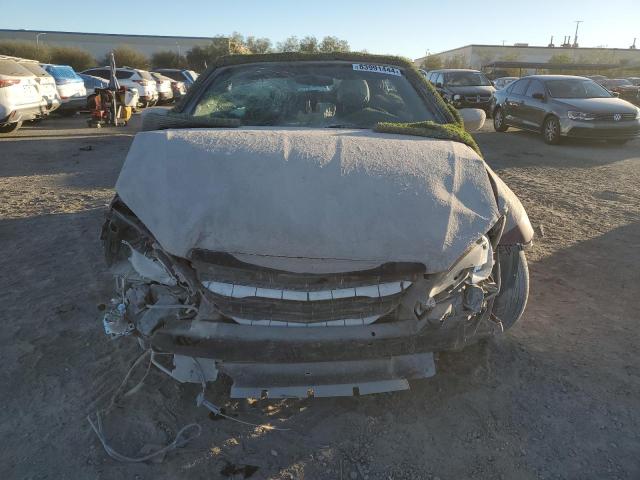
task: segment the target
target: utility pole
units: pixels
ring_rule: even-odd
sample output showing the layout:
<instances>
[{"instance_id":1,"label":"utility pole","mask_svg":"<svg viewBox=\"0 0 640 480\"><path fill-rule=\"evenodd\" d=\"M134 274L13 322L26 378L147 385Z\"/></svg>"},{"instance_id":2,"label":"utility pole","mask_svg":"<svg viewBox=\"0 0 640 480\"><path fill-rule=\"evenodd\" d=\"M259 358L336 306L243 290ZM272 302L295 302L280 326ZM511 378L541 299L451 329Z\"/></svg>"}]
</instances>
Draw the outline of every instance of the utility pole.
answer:
<instances>
[{"instance_id":1,"label":"utility pole","mask_svg":"<svg viewBox=\"0 0 640 480\"><path fill-rule=\"evenodd\" d=\"M575 20L577 21L573 21L576 23L576 27L573 45L573 48L578 48L578 31L580 23L583 23L583 21L579 20Z\"/></svg>"}]
</instances>

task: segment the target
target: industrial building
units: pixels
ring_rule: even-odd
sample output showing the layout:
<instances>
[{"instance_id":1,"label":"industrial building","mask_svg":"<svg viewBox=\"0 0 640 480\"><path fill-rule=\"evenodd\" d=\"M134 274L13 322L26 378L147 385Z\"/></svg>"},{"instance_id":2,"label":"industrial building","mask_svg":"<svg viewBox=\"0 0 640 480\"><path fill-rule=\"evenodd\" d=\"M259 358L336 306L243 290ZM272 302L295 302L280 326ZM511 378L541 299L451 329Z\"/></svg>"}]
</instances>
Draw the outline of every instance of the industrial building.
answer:
<instances>
[{"instance_id":1,"label":"industrial building","mask_svg":"<svg viewBox=\"0 0 640 480\"><path fill-rule=\"evenodd\" d=\"M115 34L97 33L68 32L37 30L20 30L0 29L0 40L27 41L50 45L81 48L87 51L97 58L103 58L105 54L117 47L125 45L133 48L149 56L159 51L173 50L180 54L184 54L196 45L203 46L209 45L213 42L229 42L228 38L220 37L193 37Z\"/></svg>"},{"instance_id":2,"label":"industrial building","mask_svg":"<svg viewBox=\"0 0 640 480\"><path fill-rule=\"evenodd\" d=\"M568 63L595 64L609 64L633 66L640 66L640 50L633 48L624 49L616 48L588 48L564 46L553 47L547 46L530 46L526 44L516 44L512 46L473 44L430 55L441 60L443 67L458 68L470 68L479 69L495 62L507 62L547 63L551 60L566 59ZM420 68L429 56L425 56L414 60L415 64Z\"/></svg>"}]
</instances>

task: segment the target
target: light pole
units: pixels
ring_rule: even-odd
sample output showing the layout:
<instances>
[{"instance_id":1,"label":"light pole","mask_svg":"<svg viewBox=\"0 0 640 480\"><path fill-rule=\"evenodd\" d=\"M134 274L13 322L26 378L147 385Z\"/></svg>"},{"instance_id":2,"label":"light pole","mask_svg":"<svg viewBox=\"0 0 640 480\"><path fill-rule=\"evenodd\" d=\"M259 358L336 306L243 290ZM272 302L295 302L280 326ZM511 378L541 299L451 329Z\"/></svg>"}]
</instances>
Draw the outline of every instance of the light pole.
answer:
<instances>
[{"instance_id":1,"label":"light pole","mask_svg":"<svg viewBox=\"0 0 640 480\"><path fill-rule=\"evenodd\" d=\"M48 33L42 32L36 34L36 51L39 51L39 37L43 35L45 35Z\"/></svg>"}]
</instances>

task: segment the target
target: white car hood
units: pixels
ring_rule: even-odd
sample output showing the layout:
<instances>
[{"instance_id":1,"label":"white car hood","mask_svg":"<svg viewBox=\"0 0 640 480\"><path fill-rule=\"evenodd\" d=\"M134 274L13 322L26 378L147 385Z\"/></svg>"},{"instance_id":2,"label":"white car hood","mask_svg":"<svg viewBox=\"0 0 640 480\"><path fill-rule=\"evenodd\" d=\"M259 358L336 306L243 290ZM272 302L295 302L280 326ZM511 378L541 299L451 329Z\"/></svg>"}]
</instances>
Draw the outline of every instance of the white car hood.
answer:
<instances>
[{"instance_id":1,"label":"white car hood","mask_svg":"<svg viewBox=\"0 0 640 480\"><path fill-rule=\"evenodd\" d=\"M379 133L367 130L276 128L242 128L238 129L192 129L143 132L136 136L116 185L119 196L151 232L162 247L173 255L188 258L190 251L195 248L228 253L251 263L297 271L342 271L369 268L387 262L416 262L425 264L429 272L445 271L483 234L497 221L499 215L495 198L483 160L465 144L445 140Z\"/></svg>"}]
</instances>

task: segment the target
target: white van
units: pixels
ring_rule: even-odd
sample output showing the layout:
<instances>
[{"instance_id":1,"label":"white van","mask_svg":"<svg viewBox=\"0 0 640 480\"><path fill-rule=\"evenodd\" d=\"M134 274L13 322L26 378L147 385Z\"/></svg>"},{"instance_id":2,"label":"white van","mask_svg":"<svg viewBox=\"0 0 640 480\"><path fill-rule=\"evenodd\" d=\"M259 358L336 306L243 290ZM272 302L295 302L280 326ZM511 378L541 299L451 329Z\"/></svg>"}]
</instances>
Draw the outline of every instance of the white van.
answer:
<instances>
[{"instance_id":1,"label":"white van","mask_svg":"<svg viewBox=\"0 0 640 480\"><path fill-rule=\"evenodd\" d=\"M0 57L0 134L8 134L17 131L24 121L41 118L47 114L42 104L42 98L35 75L30 71L11 58L5 57Z\"/></svg>"}]
</instances>

